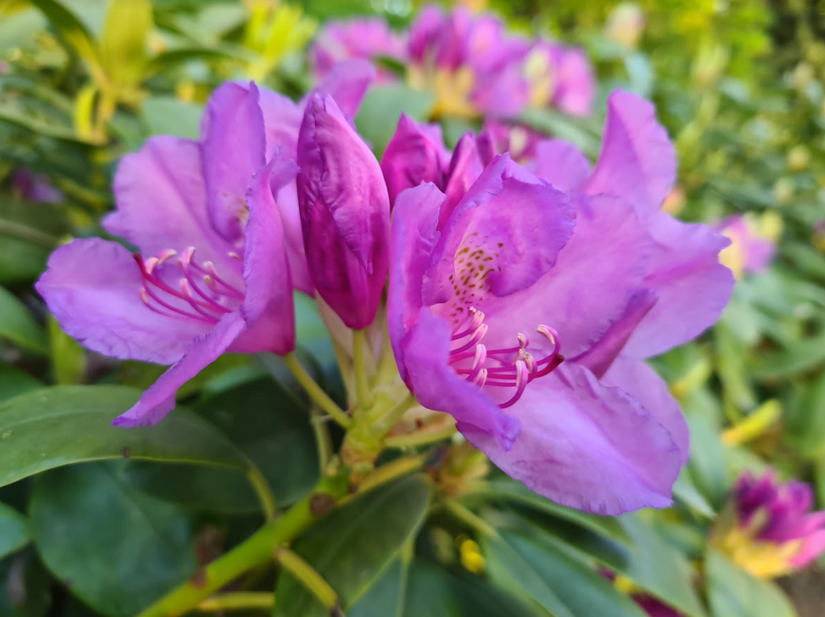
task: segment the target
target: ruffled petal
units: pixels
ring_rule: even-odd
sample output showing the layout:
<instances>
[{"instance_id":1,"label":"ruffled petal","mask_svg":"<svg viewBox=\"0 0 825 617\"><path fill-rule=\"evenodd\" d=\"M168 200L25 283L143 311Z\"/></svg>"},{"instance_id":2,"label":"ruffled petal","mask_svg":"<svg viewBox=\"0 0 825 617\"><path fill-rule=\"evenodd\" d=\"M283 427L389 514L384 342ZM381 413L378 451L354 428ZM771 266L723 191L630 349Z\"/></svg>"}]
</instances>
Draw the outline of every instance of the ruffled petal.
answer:
<instances>
[{"instance_id":1,"label":"ruffled petal","mask_svg":"<svg viewBox=\"0 0 825 617\"><path fill-rule=\"evenodd\" d=\"M479 388L458 376L448 365L450 341L450 330L446 323L425 308L421 311L417 325L413 327L403 341L403 362L407 372L407 383L419 403L428 409L447 412L455 418L461 431L472 430L484 435L502 451L507 451L520 431L518 420L508 415Z\"/></svg>"},{"instance_id":2,"label":"ruffled petal","mask_svg":"<svg viewBox=\"0 0 825 617\"><path fill-rule=\"evenodd\" d=\"M541 141L537 144L533 170L538 176L548 181L560 190L567 192L581 190L590 175L590 164L580 150L566 141L555 139Z\"/></svg>"},{"instance_id":3,"label":"ruffled petal","mask_svg":"<svg viewBox=\"0 0 825 617\"><path fill-rule=\"evenodd\" d=\"M655 291L658 297L656 305L647 315L629 341L622 353L639 358L653 356L693 339L717 321L728 301L734 284L734 279L730 270L719 263L718 253L730 243L728 239L718 234L705 225L683 223L664 213L656 213L648 220L648 230L655 241L655 247L651 256L649 272L644 281L645 286Z\"/></svg>"},{"instance_id":4,"label":"ruffled petal","mask_svg":"<svg viewBox=\"0 0 825 617\"><path fill-rule=\"evenodd\" d=\"M566 362L553 373L530 384L521 399L507 411L521 422L521 431L508 452L487 434L473 427L460 425L459 429L471 443L486 453L499 468L534 491L562 505L604 515L616 515L646 507L664 508L672 503L671 490L681 467L682 453L666 430L652 414L618 388L602 385L588 370Z\"/></svg>"},{"instance_id":5,"label":"ruffled petal","mask_svg":"<svg viewBox=\"0 0 825 617\"><path fill-rule=\"evenodd\" d=\"M665 130L657 121L655 108L651 103L631 93L616 91L608 99L608 112L601 152L595 169L585 188L585 192L593 194L610 194L624 198L634 205L640 214L650 214L659 209L673 184L676 172L676 152Z\"/></svg>"},{"instance_id":6,"label":"ruffled petal","mask_svg":"<svg viewBox=\"0 0 825 617\"><path fill-rule=\"evenodd\" d=\"M141 298L142 278L133 255L120 244L95 238L77 240L56 250L50 257L47 269L35 286L64 330L86 347L102 354L121 359L131 359L170 365L181 357L192 340L210 329L208 324L160 315L146 306Z\"/></svg>"},{"instance_id":7,"label":"ruffled petal","mask_svg":"<svg viewBox=\"0 0 825 617\"><path fill-rule=\"evenodd\" d=\"M181 250L191 246L197 247L199 256L219 264L228 264L227 254L232 248L212 227L207 211L205 183L203 177L200 146L194 141L167 136L158 136L148 140L139 152L124 155L115 174L113 186L117 206L117 210L104 219L103 225L111 234L122 237L139 248L144 255L155 255L167 249Z\"/></svg>"},{"instance_id":8,"label":"ruffled petal","mask_svg":"<svg viewBox=\"0 0 825 617\"><path fill-rule=\"evenodd\" d=\"M253 82L248 88L229 82L217 89L208 101L202 126L203 163L207 192L207 203L210 220L217 231L227 240L234 243L241 240L248 215L246 192L253 175L265 164L267 147L263 116L259 104L259 91Z\"/></svg>"},{"instance_id":9,"label":"ruffled petal","mask_svg":"<svg viewBox=\"0 0 825 617\"><path fill-rule=\"evenodd\" d=\"M154 425L161 421L175 406L175 396L178 389L226 351L247 325L238 310L223 316L212 330L194 340L181 358L162 375L158 379L141 397L139 401L129 410L112 421L113 426L125 428Z\"/></svg>"}]
</instances>

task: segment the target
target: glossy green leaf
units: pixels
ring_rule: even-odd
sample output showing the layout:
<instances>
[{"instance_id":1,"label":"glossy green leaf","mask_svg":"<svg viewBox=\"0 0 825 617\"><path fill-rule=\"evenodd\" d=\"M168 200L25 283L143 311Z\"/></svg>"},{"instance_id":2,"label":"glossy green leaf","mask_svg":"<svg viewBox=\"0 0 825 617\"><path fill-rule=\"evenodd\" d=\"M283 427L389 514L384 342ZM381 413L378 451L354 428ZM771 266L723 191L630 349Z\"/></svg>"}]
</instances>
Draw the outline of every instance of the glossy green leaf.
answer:
<instances>
[{"instance_id":1,"label":"glossy green leaf","mask_svg":"<svg viewBox=\"0 0 825 617\"><path fill-rule=\"evenodd\" d=\"M406 544L412 539L423 522L430 498L430 486L424 477L413 475L372 491L330 514L294 544L294 550L319 572L338 594L345 610L359 599L381 576ZM326 617L328 613L311 593L307 591L291 576L281 572L276 589L275 617L312 616Z\"/></svg>"},{"instance_id":2,"label":"glossy green leaf","mask_svg":"<svg viewBox=\"0 0 825 617\"><path fill-rule=\"evenodd\" d=\"M1 559L25 546L30 541L30 535L28 523L25 517L12 507L0 502L0 559Z\"/></svg>"},{"instance_id":3,"label":"glossy green leaf","mask_svg":"<svg viewBox=\"0 0 825 617\"><path fill-rule=\"evenodd\" d=\"M576 557L564 543L546 536L536 537L505 531L497 538L490 538L485 542L487 566L493 577L496 570L505 570L507 575L501 579L508 589L521 588L542 606L558 617L569 615L577 617L589 617L593 615L609 615L613 617L645 617L643 613L634 602L620 592L591 565ZM555 604L547 604L547 597L552 598ZM546 595L549 590L553 596Z\"/></svg>"},{"instance_id":4,"label":"glossy green leaf","mask_svg":"<svg viewBox=\"0 0 825 617\"><path fill-rule=\"evenodd\" d=\"M151 0L110 0L100 41L100 57L107 76L116 86L125 87L137 85L143 77L147 56L148 38L153 25Z\"/></svg>"},{"instance_id":5,"label":"glossy green leaf","mask_svg":"<svg viewBox=\"0 0 825 617\"><path fill-rule=\"evenodd\" d=\"M172 135L192 139L197 139L200 132L200 122L203 108L197 104L183 101L173 97L163 96L152 96L143 101L141 109L141 116L151 135Z\"/></svg>"},{"instance_id":6,"label":"glossy green leaf","mask_svg":"<svg viewBox=\"0 0 825 617\"><path fill-rule=\"evenodd\" d=\"M197 567L190 521L177 507L153 499L132 488L119 474L120 465L112 463L95 463L53 470L37 478L30 508L31 524L33 539L47 567L60 580L71 582L70 591L98 612L108 617L132 617L169 589L193 574Z\"/></svg>"},{"instance_id":7,"label":"glossy green leaf","mask_svg":"<svg viewBox=\"0 0 825 617\"><path fill-rule=\"evenodd\" d=\"M57 386L21 395L0 404L0 448L3 454L3 463L0 469L0 486L51 468L79 462L130 457L138 459L209 465L246 470L248 464L244 456L212 426L197 416L183 409L174 410L160 425L126 430L112 427L110 423L113 418L132 407L141 393L128 387L110 386Z\"/></svg>"},{"instance_id":8,"label":"glossy green leaf","mask_svg":"<svg viewBox=\"0 0 825 617\"><path fill-rule=\"evenodd\" d=\"M53 378L58 385L71 385L83 383L85 379L87 366L87 359L86 350L77 341L62 330L58 321L51 315L48 320L48 329L51 352Z\"/></svg>"},{"instance_id":9,"label":"glossy green leaf","mask_svg":"<svg viewBox=\"0 0 825 617\"><path fill-rule=\"evenodd\" d=\"M529 607L527 603L477 577L465 575L463 576L451 576L450 583L461 611L465 617L548 617L548 613L542 609Z\"/></svg>"},{"instance_id":10,"label":"glossy green leaf","mask_svg":"<svg viewBox=\"0 0 825 617\"><path fill-rule=\"evenodd\" d=\"M13 365L0 361L0 403L19 395L43 388L45 385L29 373Z\"/></svg>"},{"instance_id":11,"label":"glossy green leaf","mask_svg":"<svg viewBox=\"0 0 825 617\"><path fill-rule=\"evenodd\" d=\"M403 112L415 120L425 120L435 100L434 94L424 90L416 90L404 85L374 86L367 92L355 121L360 135L368 142L379 159L396 129L400 117Z\"/></svg>"},{"instance_id":12,"label":"glossy green leaf","mask_svg":"<svg viewBox=\"0 0 825 617\"><path fill-rule=\"evenodd\" d=\"M21 347L39 354L47 355L49 351L46 335L24 304L8 290L0 287L0 336L7 338Z\"/></svg>"},{"instance_id":13,"label":"glossy green leaf","mask_svg":"<svg viewBox=\"0 0 825 617\"><path fill-rule=\"evenodd\" d=\"M777 586L771 582L757 579L735 565L719 552L710 549L706 557L706 571L708 595L713 617L796 617L796 613L792 605Z\"/></svg>"}]
</instances>

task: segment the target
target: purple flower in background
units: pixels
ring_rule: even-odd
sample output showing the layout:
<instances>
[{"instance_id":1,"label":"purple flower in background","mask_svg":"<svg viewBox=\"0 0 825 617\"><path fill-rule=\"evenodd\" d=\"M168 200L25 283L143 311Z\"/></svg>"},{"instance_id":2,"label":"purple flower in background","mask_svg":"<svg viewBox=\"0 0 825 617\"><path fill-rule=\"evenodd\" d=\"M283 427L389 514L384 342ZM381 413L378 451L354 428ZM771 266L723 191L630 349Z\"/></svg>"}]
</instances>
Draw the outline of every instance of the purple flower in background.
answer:
<instances>
[{"instance_id":1,"label":"purple flower in background","mask_svg":"<svg viewBox=\"0 0 825 617\"><path fill-rule=\"evenodd\" d=\"M388 58L403 62L406 56L406 46L403 36L394 32L382 18L365 18L345 21L327 23L318 34L309 52L310 62L317 77L324 79L339 61L359 59L371 61L380 58ZM377 83L385 83L397 81L397 75L390 70L377 68Z\"/></svg>"},{"instance_id":2,"label":"purple flower in background","mask_svg":"<svg viewBox=\"0 0 825 617\"><path fill-rule=\"evenodd\" d=\"M745 274L757 274L765 270L772 260L776 249L776 241L781 225L781 219L776 215L771 216L767 213L758 219L754 216L744 215L733 215L718 223L715 227L719 232L731 240L731 245L724 250L721 256L722 262L732 270L737 279L741 279Z\"/></svg>"},{"instance_id":3,"label":"purple flower in background","mask_svg":"<svg viewBox=\"0 0 825 617\"><path fill-rule=\"evenodd\" d=\"M655 598L645 595L634 595L633 598L642 610L650 617L681 617L681 614L672 608L664 604Z\"/></svg>"},{"instance_id":4,"label":"purple flower in background","mask_svg":"<svg viewBox=\"0 0 825 617\"><path fill-rule=\"evenodd\" d=\"M759 478L747 471L737 480L731 495L728 511L718 520L711 541L733 561L757 577L770 578L781 576L802 568L816 560L825 550L825 512L812 512L814 495L810 485L794 480L782 484L770 469Z\"/></svg>"},{"instance_id":5,"label":"purple flower in background","mask_svg":"<svg viewBox=\"0 0 825 617\"><path fill-rule=\"evenodd\" d=\"M540 41L533 46L525 60L524 69L529 87L529 100L533 107L551 106L571 115L584 116L590 114L596 91L596 85L593 69L584 51L578 48L566 46L554 42Z\"/></svg>"},{"instance_id":6,"label":"purple flower in background","mask_svg":"<svg viewBox=\"0 0 825 617\"><path fill-rule=\"evenodd\" d=\"M524 125L507 123L499 121L489 121L484 124L484 130L491 138L495 152L500 153L507 152L514 161L527 165L536 158L536 151L540 142L547 139L546 135Z\"/></svg>"},{"instance_id":7,"label":"purple flower in background","mask_svg":"<svg viewBox=\"0 0 825 617\"><path fill-rule=\"evenodd\" d=\"M680 223L659 209L675 178L675 153L650 104L628 93L611 95L603 149L594 171L580 152L565 142L545 141L537 149L536 176L503 157L495 157L473 183L473 173L452 199L433 182L400 193L395 200L389 304L390 335L401 375L422 406L454 415L459 430L504 471L537 492L563 504L605 514L671 504L670 489L687 457L688 433L679 408L664 383L642 360L696 337L719 317L733 286L729 270L718 263L718 254L727 241L705 226ZM489 161L489 150L482 141L455 153L450 167L459 168L458 159Z\"/></svg>"},{"instance_id":8,"label":"purple flower in background","mask_svg":"<svg viewBox=\"0 0 825 617\"><path fill-rule=\"evenodd\" d=\"M48 176L32 172L26 169L18 169L13 172L12 179L12 191L20 195L24 200L28 201L44 203L58 203L62 200L63 196L61 191L51 185Z\"/></svg>"},{"instance_id":9,"label":"purple flower in background","mask_svg":"<svg viewBox=\"0 0 825 617\"><path fill-rule=\"evenodd\" d=\"M317 292L351 329L362 329L372 323L381 300L388 270L389 252L389 221L390 205L386 186L378 162L366 143L358 136L349 118L330 96L323 97L316 95L309 102L300 131L297 159L301 170L298 179L298 197L309 271Z\"/></svg>"},{"instance_id":10,"label":"purple flower in background","mask_svg":"<svg viewBox=\"0 0 825 617\"><path fill-rule=\"evenodd\" d=\"M141 398L135 406L113 422L116 426L130 427L157 423L174 407L176 390L225 351L250 353L264 350L286 355L295 347L293 287L312 293L303 252L294 178L298 169L293 161L303 107L276 93L248 84L226 83L211 96L203 118L200 142L164 136L151 138L139 152L123 157L113 184L118 209L104 220L104 228L139 248L135 255L119 243L95 239L78 239L54 252L37 287L65 331L90 349L109 356L173 365ZM334 94L347 109L356 109L372 73L368 65L342 65L318 90Z\"/></svg>"}]
</instances>

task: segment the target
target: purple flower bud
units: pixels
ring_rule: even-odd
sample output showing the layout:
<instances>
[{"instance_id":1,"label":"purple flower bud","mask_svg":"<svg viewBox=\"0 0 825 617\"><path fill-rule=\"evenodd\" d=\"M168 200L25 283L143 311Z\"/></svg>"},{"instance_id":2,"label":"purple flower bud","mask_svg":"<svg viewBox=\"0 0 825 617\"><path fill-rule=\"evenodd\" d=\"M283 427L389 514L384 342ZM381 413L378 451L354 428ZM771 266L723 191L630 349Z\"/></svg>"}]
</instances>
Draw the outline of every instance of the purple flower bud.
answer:
<instances>
[{"instance_id":1,"label":"purple flower bud","mask_svg":"<svg viewBox=\"0 0 825 617\"><path fill-rule=\"evenodd\" d=\"M298 141L298 197L304 241L310 275L318 293L350 328L361 329L372 323L379 305L389 266L389 198L380 166L369 148L357 134L350 120L341 110L332 98L315 95L308 102Z\"/></svg>"}]
</instances>

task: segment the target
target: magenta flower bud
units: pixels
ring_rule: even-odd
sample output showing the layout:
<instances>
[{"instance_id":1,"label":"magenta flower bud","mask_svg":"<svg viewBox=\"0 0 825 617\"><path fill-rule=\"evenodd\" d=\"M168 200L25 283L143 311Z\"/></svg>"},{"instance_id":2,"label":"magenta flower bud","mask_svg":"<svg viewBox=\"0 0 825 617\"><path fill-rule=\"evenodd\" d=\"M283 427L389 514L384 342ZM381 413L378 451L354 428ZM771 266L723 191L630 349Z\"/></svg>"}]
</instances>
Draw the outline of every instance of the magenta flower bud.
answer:
<instances>
[{"instance_id":1,"label":"magenta flower bud","mask_svg":"<svg viewBox=\"0 0 825 617\"><path fill-rule=\"evenodd\" d=\"M419 125L402 113L396 132L389 143L382 158L381 167L386 183L391 204L395 202L397 195L404 190L426 182L432 182L438 186L442 186L450 156L443 144L440 127L436 125Z\"/></svg>"},{"instance_id":2,"label":"magenta flower bud","mask_svg":"<svg viewBox=\"0 0 825 617\"><path fill-rule=\"evenodd\" d=\"M813 492L807 484L794 480L782 484L771 469L758 478L746 471L737 481L731 496L728 515L719 519L712 541L735 562L755 576L762 578L771 578L784 575L807 566L820 556L825 550L825 512L811 512L814 501Z\"/></svg>"},{"instance_id":3,"label":"magenta flower bud","mask_svg":"<svg viewBox=\"0 0 825 617\"><path fill-rule=\"evenodd\" d=\"M332 98L315 95L309 100L298 139L298 198L306 253L310 275L318 293L350 328L361 329L373 322L380 301L389 265L389 198L380 166L369 148L357 134L350 120L341 110Z\"/></svg>"}]
</instances>

